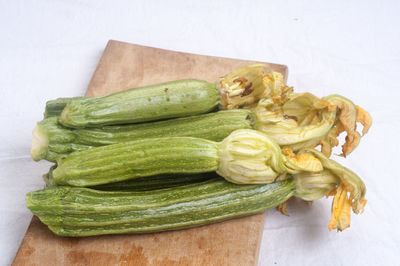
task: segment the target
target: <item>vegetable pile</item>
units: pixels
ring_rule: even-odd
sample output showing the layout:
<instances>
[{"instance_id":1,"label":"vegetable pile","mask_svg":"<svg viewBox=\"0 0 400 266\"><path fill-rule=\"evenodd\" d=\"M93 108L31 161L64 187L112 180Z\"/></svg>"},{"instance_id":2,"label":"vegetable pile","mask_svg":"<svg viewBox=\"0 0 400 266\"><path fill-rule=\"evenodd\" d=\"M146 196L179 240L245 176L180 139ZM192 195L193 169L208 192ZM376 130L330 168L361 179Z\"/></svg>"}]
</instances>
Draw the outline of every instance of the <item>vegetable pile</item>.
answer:
<instances>
[{"instance_id":1,"label":"vegetable pile","mask_svg":"<svg viewBox=\"0 0 400 266\"><path fill-rule=\"evenodd\" d=\"M293 197L312 201L334 195L329 229L343 230L350 226L350 212L359 213L364 210L366 188L362 180L354 172L331 159L332 148L339 145L338 137L342 133L347 134L340 156L347 157L358 145L362 136L368 132L372 122L370 114L341 95L332 95L320 98L310 93L297 93L285 83L282 75L267 69L265 65L255 64L240 68L212 83L193 79L173 81L124 91L102 97L90 98L83 97L61 98L47 102L43 120L38 123L33 132L31 155L35 162L44 159L56 163L44 177L46 184L44 189L28 193L26 197L27 207L58 236L85 236L107 234L156 232L188 228L253 214L275 207L285 214L287 201ZM357 131L357 122L363 126L361 134Z\"/></svg>"}]
</instances>

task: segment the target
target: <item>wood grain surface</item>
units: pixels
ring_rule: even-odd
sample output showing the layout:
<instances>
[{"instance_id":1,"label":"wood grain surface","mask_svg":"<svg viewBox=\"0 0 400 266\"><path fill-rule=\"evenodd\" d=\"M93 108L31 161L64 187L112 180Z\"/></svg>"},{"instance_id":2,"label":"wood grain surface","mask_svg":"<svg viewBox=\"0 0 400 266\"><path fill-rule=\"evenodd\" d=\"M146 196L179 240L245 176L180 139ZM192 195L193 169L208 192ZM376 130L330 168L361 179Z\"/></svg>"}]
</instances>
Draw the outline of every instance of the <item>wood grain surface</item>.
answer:
<instances>
[{"instance_id":1,"label":"wood grain surface","mask_svg":"<svg viewBox=\"0 0 400 266\"><path fill-rule=\"evenodd\" d=\"M265 212L259 214L196 228L170 232L136 235L115 235L77 238L57 237L41 223L37 217L33 218L12 265L219 265L257 265L258 254L265 218ZM110 40L107 45L97 68L89 85L86 96L101 96L134 87L185 78L194 78L206 80L211 82L241 66L256 62L191 54L171 51ZM271 69L281 72L287 77L287 66L275 64L268 64Z\"/></svg>"}]
</instances>

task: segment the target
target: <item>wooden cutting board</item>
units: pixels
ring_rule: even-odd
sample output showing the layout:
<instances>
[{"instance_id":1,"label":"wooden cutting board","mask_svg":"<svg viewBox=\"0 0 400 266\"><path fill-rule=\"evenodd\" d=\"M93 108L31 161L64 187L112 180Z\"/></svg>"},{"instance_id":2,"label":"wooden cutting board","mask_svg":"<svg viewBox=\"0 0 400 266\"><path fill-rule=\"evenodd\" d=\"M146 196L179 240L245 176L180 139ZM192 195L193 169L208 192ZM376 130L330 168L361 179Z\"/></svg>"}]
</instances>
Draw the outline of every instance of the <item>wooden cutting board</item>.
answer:
<instances>
[{"instance_id":1,"label":"wooden cutting board","mask_svg":"<svg viewBox=\"0 0 400 266\"><path fill-rule=\"evenodd\" d=\"M192 229L171 232L137 235L115 235L77 238L57 237L41 223L37 217L33 218L12 265L167 265L257 265L258 254L265 218L265 212L256 215ZM196 78L213 82L219 77L230 72L238 67L256 62L183 53L125 43L111 40L107 45L87 90L86 96L101 96L115 92L139 86L185 78ZM271 69L281 72L287 77L287 66L268 63Z\"/></svg>"}]
</instances>

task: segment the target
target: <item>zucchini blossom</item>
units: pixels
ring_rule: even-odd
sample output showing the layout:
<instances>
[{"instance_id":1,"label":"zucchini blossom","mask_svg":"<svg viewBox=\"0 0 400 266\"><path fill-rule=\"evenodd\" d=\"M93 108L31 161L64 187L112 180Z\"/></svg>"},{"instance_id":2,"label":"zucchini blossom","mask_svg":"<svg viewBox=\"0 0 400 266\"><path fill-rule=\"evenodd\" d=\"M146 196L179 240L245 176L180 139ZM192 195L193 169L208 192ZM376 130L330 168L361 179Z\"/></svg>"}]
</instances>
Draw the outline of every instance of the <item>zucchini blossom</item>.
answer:
<instances>
[{"instance_id":1,"label":"zucchini blossom","mask_svg":"<svg viewBox=\"0 0 400 266\"><path fill-rule=\"evenodd\" d=\"M350 226L350 213L352 208L354 213L358 214L362 212L366 203L365 195L366 193L366 189L365 185L358 175L351 171L351 170L328 158L322 153L314 149L307 148L300 152L315 156L321 163L324 169L323 171L319 172L309 173L305 172L294 175L296 183L296 196L304 200L309 201L316 200L325 196L329 196L334 195L331 218L329 224L329 230L336 229L342 231Z\"/></svg>"},{"instance_id":2,"label":"zucchini blossom","mask_svg":"<svg viewBox=\"0 0 400 266\"><path fill-rule=\"evenodd\" d=\"M362 135L366 134L371 126L372 120L370 115L363 109L344 97L337 95L328 96L321 99L310 93L293 93L290 88L283 86L279 96L271 97L260 100L254 110L256 117L255 128L265 133L275 139L279 145L297 151L306 148L314 148L320 145L322 153L328 157L331 155L332 147L339 145L338 136L343 132L347 133L345 142L342 147L342 152L341 156L345 157L353 151L359 144L361 136L357 131L357 121L363 125Z\"/></svg>"}]
</instances>

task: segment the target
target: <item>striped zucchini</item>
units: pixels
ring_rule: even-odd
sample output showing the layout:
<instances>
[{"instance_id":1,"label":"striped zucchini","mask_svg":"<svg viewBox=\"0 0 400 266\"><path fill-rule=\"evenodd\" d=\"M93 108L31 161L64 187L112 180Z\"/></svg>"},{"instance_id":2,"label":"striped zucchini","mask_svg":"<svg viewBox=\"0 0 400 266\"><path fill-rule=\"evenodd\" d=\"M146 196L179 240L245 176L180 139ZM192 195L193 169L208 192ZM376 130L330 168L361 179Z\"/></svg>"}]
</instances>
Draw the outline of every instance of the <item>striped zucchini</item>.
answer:
<instances>
[{"instance_id":1,"label":"striped zucchini","mask_svg":"<svg viewBox=\"0 0 400 266\"><path fill-rule=\"evenodd\" d=\"M53 172L54 182L60 185L80 186L84 187L105 184L143 177L164 174L186 174L216 172L221 176L234 183L270 183L288 173L292 174L304 171L315 172L323 170L320 161L310 155L301 156L301 160L296 160L295 155L288 154L288 157L283 154L279 146L273 139L262 133L251 129L240 129L233 132L220 143L199 138L185 137L171 137L142 139L129 142L98 147L79 152L74 152L57 160L58 166Z\"/></svg>"},{"instance_id":2,"label":"striped zucchini","mask_svg":"<svg viewBox=\"0 0 400 266\"><path fill-rule=\"evenodd\" d=\"M216 110L220 103L220 109L233 109L252 106L257 103L259 99L269 97L275 82L274 77L278 76L283 80L282 75L275 75L272 71L264 72L265 65L257 64L240 68L234 71L229 75L220 79L215 83L210 83L202 80L188 79L169 82L142 87L119 92L102 97L73 99L64 108L59 118L60 123L67 127L78 128L143 122L196 115Z\"/></svg>"},{"instance_id":3,"label":"striped zucchini","mask_svg":"<svg viewBox=\"0 0 400 266\"><path fill-rule=\"evenodd\" d=\"M295 184L292 179L265 185L237 185L226 181L220 178L216 178L201 183L159 190L136 192L105 192L86 188L56 187L28 193L26 197L27 207L45 223L55 234L63 236L84 236L127 233L146 233L175 230L193 227L257 213L281 204L287 200L295 194Z\"/></svg>"},{"instance_id":4,"label":"striped zucchini","mask_svg":"<svg viewBox=\"0 0 400 266\"><path fill-rule=\"evenodd\" d=\"M101 97L73 100L66 105L59 118L60 123L66 126L74 128L91 127L97 127L103 125L134 123L195 115L209 112L217 108L219 101L219 94L214 84L199 80L180 80L178 81L168 82L124 91Z\"/></svg>"},{"instance_id":5,"label":"striped zucchini","mask_svg":"<svg viewBox=\"0 0 400 266\"><path fill-rule=\"evenodd\" d=\"M36 161L43 159L55 162L59 156L76 151L80 151L88 149L92 147L126 142L138 139L175 136L182 136L203 138L215 141L221 141L236 129L247 128L251 128L254 121L254 115L250 110L236 109L216 112L207 114L147 123L124 125L105 126L98 128L72 129L64 127L58 123L56 117L51 117L39 122L34 130L34 136L32 144L31 156Z\"/></svg>"},{"instance_id":6,"label":"striped zucchini","mask_svg":"<svg viewBox=\"0 0 400 266\"><path fill-rule=\"evenodd\" d=\"M172 137L168 138L142 139L125 143L116 144L89 149L84 151L71 153L65 158L61 158L57 160L58 166L53 172L54 181L59 185L86 186L91 186L110 183L148 176L163 174L182 174L212 172L216 171L218 167L218 143L204 139L187 137Z\"/></svg>"}]
</instances>

